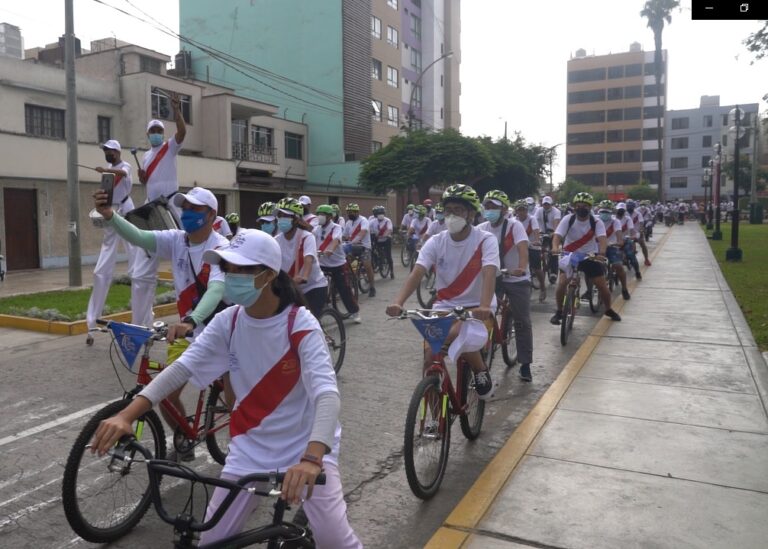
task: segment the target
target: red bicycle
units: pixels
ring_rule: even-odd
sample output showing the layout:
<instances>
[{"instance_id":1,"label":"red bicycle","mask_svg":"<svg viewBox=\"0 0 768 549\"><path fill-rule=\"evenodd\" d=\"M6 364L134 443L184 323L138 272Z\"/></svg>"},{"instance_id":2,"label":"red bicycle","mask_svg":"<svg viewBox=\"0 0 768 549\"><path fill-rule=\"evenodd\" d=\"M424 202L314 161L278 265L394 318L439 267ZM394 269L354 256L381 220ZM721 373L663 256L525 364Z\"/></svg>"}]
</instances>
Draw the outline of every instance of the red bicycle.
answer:
<instances>
[{"instance_id":1,"label":"red bicycle","mask_svg":"<svg viewBox=\"0 0 768 549\"><path fill-rule=\"evenodd\" d=\"M69 454L64 472L62 491L62 501L66 517L73 530L86 541L100 543L113 541L125 535L139 522L151 504L150 484L145 467L117 466L108 455L100 457L89 449L90 442L101 421L117 414L126 407L165 365L150 359L150 351L154 342L166 340L167 326L162 322L156 322L152 329L125 323L98 320L112 334L110 357L115 368L115 359L130 371L137 374L137 384L133 389L125 391L123 398L106 405L91 418L79 434ZM204 441L212 458L223 465L228 452L230 408L225 398L223 380L218 380L205 390L200 391L194 415L185 418L171 402L164 400L160 404L179 423L173 437L173 445L179 454L185 453ZM134 424L134 437L158 459L164 459L166 454L166 437L162 423L156 412L150 410ZM131 368L143 346L142 352L137 373Z\"/></svg>"}]
</instances>

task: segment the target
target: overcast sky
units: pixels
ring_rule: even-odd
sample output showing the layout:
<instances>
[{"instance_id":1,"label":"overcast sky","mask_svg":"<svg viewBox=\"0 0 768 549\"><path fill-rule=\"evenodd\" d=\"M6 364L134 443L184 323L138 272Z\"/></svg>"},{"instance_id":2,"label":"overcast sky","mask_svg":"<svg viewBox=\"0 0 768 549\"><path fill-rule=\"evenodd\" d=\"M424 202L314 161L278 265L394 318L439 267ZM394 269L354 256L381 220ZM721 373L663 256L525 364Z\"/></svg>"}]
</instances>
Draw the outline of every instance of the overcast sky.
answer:
<instances>
[{"instance_id":1,"label":"overcast sky","mask_svg":"<svg viewBox=\"0 0 768 549\"><path fill-rule=\"evenodd\" d=\"M639 15L645 0L472 0L462 2L462 22L461 96L462 132L467 135L503 136L505 120L511 133L519 130L528 141L552 146L565 141L566 85L566 64L573 52L581 48L598 55L628 51L631 41L640 42L645 50L653 50L653 35ZM669 53L669 109L696 108L701 95L720 95L722 104L759 102L761 111L767 107L761 99L768 90L768 59L750 65L752 58L741 42L761 25L755 21L691 21L691 0L683 0L683 10L673 14L672 24L664 28L664 44ZM112 36L171 55L179 50L178 41L140 22L92 0L75 0L75 32L87 48L91 40ZM20 26L27 48L53 43L64 30L64 0L28 0L21 2L0 2L0 21ZM101 0L142 17L138 8L178 31L178 2L174 0ZM564 177L564 162L559 161L555 171L556 182Z\"/></svg>"}]
</instances>

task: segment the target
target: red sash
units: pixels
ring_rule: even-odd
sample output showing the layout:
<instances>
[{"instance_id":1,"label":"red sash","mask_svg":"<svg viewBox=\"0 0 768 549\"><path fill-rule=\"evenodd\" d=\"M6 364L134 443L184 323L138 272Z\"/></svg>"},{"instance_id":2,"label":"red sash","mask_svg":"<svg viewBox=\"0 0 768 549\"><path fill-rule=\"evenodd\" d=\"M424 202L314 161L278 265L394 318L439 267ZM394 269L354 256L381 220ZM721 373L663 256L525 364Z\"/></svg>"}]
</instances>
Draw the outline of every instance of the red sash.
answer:
<instances>
[{"instance_id":1,"label":"red sash","mask_svg":"<svg viewBox=\"0 0 768 549\"><path fill-rule=\"evenodd\" d=\"M622 229L621 227L622 232L626 232L628 225L628 221L627 221L622 224Z\"/></svg>"},{"instance_id":2,"label":"red sash","mask_svg":"<svg viewBox=\"0 0 768 549\"><path fill-rule=\"evenodd\" d=\"M424 225L420 231L419 234L422 235L426 233L428 228L428 226L429 224L425 221Z\"/></svg>"},{"instance_id":3,"label":"red sash","mask_svg":"<svg viewBox=\"0 0 768 549\"><path fill-rule=\"evenodd\" d=\"M193 282L180 293L177 300L177 308L180 318L183 318L191 313L199 300L201 296L198 295L198 284ZM207 288L211 268L209 264L203 262L200 272L196 275L197 279L202 286Z\"/></svg>"},{"instance_id":4,"label":"red sash","mask_svg":"<svg viewBox=\"0 0 768 549\"><path fill-rule=\"evenodd\" d=\"M384 237L387 230L387 224L385 220L384 224L379 227L378 234L379 237Z\"/></svg>"},{"instance_id":5,"label":"red sash","mask_svg":"<svg viewBox=\"0 0 768 549\"><path fill-rule=\"evenodd\" d=\"M320 245L319 249L321 252L325 251L328 246L330 245L333 240L333 230L331 230L324 240Z\"/></svg>"},{"instance_id":6,"label":"red sash","mask_svg":"<svg viewBox=\"0 0 768 549\"><path fill-rule=\"evenodd\" d=\"M301 365L297 350L301 341L311 331L307 330L292 333L295 318L298 308L294 306L290 312L288 321L289 349L252 389L231 414L229 427L232 438L259 426L263 420L273 412L289 394L300 380Z\"/></svg>"},{"instance_id":7,"label":"red sash","mask_svg":"<svg viewBox=\"0 0 768 549\"><path fill-rule=\"evenodd\" d=\"M607 238L611 236L613 233L615 229L615 225L616 224L612 223L611 224L607 230L606 231L606 236Z\"/></svg>"},{"instance_id":8,"label":"red sash","mask_svg":"<svg viewBox=\"0 0 768 549\"><path fill-rule=\"evenodd\" d=\"M123 175L121 174L116 174L115 179L113 186L113 188L116 188L121 181L123 177Z\"/></svg>"},{"instance_id":9,"label":"red sash","mask_svg":"<svg viewBox=\"0 0 768 549\"><path fill-rule=\"evenodd\" d=\"M437 301L442 301L454 298L464 293L480 273L482 269L482 248L485 238L479 245L467 264L462 270L457 278L451 284L437 291Z\"/></svg>"},{"instance_id":10,"label":"red sash","mask_svg":"<svg viewBox=\"0 0 768 549\"><path fill-rule=\"evenodd\" d=\"M504 239L503 248L504 256L511 250L515 243L513 232L513 225L510 225L509 230L507 234Z\"/></svg>"},{"instance_id":11,"label":"red sash","mask_svg":"<svg viewBox=\"0 0 768 549\"><path fill-rule=\"evenodd\" d=\"M349 239L351 241L353 241L360 231L362 226L362 221L360 221L360 222L357 226L352 232Z\"/></svg>"},{"instance_id":12,"label":"red sash","mask_svg":"<svg viewBox=\"0 0 768 549\"><path fill-rule=\"evenodd\" d=\"M155 169L167 152L169 147L169 144L166 140L148 167L146 171L146 178L148 182Z\"/></svg>"},{"instance_id":13,"label":"red sash","mask_svg":"<svg viewBox=\"0 0 768 549\"><path fill-rule=\"evenodd\" d=\"M526 233L529 237L532 233L532 219L529 219L528 221L528 225L526 229Z\"/></svg>"},{"instance_id":14,"label":"red sash","mask_svg":"<svg viewBox=\"0 0 768 549\"><path fill-rule=\"evenodd\" d=\"M288 273L289 277L293 277L302 272L304 261L304 239L307 237L302 237L298 245L297 256L295 260Z\"/></svg>"},{"instance_id":15,"label":"red sash","mask_svg":"<svg viewBox=\"0 0 768 549\"><path fill-rule=\"evenodd\" d=\"M595 235L595 231L590 228L590 229L584 236L577 240L567 245L562 249L567 252L574 252L580 248L592 239Z\"/></svg>"}]
</instances>

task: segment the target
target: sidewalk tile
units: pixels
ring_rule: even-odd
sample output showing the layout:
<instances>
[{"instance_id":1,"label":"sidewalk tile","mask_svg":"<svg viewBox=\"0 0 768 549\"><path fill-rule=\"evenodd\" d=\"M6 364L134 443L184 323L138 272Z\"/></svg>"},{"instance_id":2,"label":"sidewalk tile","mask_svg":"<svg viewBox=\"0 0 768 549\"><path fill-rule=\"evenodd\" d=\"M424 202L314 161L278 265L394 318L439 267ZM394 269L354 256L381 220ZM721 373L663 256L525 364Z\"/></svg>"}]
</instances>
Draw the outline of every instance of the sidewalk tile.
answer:
<instances>
[{"instance_id":1,"label":"sidewalk tile","mask_svg":"<svg viewBox=\"0 0 768 549\"><path fill-rule=\"evenodd\" d=\"M595 353L614 356L642 357L649 361L671 359L678 359L684 361L715 363L747 366L743 352L739 347L716 345L705 343L687 343L683 346L676 342L637 339L630 341L624 338L611 337L612 333L608 332L608 337L603 337L595 349Z\"/></svg>"}]
</instances>

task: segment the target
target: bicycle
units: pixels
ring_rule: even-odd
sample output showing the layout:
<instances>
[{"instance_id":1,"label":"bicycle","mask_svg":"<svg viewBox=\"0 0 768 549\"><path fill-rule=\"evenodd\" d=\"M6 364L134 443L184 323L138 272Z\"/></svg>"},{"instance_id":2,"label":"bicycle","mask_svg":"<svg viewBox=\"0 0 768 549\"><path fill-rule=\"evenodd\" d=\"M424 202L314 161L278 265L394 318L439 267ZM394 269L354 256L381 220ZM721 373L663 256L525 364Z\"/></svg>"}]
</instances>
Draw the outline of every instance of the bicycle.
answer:
<instances>
[{"instance_id":1,"label":"bicycle","mask_svg":"<svg viewBox=\"0 0 768 549\"><path fill-rule=\"evenodd\" d=\"M179 549L197 548L208 549L236 548L266 543L268 549L289 548L315 548L315 542L310 528L284 520L284 514L291 508L281 497L281 486L285 473L278 472L249 474L234 481L202 475L191 469L178 463L155 458L151 451L133 439L120 442L108 455L114 468L130 469L133 464L142 463L146 464L151 499L159 518L174 527L174 548ZM199 534L216 526L242 491L257 496L276 498L272 522L204 545L196 545ZM190 495L185 506L179 514L172 517L163 504L160 489L161 479L166 476L190 482ZM201 485L206 497L205 505L196 507L205 513L208 506L208 496L213 493L213 488L223 488L229 491L213 515L207 520L194 517L193 499L196 485ZM314 484L323 485L326 481L325 475L321 473Z\"/></svg>"},{"instance_id":2,"label":"bicycle","mask_svg":"<svg viewBox=\"0 0 768 549\"><path fill-rule=\"evenodd\" d=\"M62 487L62 502L67 520L74 532L87 541L98 543L114 541L128 533L143 517L150 505L148 479L130 468L113 469L109 461L86 450L101 421L115 415L124 409L165 365L150 359L150 350L155 342L165 340L167 326L162 322L156 322L151 330L141 326L100 319L96 321L111 333L110 357L115 368L114 349L119 347L118 361L130 371L139 351L143 347L137 375L137 384L133 389L125 391L123 398L107 405L96 413L85 425L74 442L65 466ZM185 418L170 401L164 400L160 404L178 423L173 438L173 446L179 454L187 452L204 441L212 458L222 465L228 452L230 407L225 400L223 380L217 380L208 389L200 391L194 415ZM135 423L134 436L152 448L154 457L163 458L166 454L166 437L162 423L156 412L150 411Z\"/></svg>"},{"instance_id":3,"label":"bicycle","mask_svg":"<svg viewBox=\"0 0 768 549\"><path fill-rule=\"evenodd\" d=\"M552 233L541 234L541 248L542 266L548 278L550 285L555 284L558 277L558 271L557 262L558 254L553 254L551 249L552 239Z\"/></svg>"},{"instance_id":4,"label":"bicycle","mask_svg":"<svg viewBox=\"0 0 768 549\"><path fill-rule=\"evenodd\" d=\"M497 293L497 303L496 317L500 317L500 321L496 321L498 328L498 333L500 337L497 343L501 346L502 358L508 369L513 367L517 362L517 355L515 334L514 321L511 311L511 305L508 297L504 291L500 296ZM501 270L502 275L509 273L505 268Z\"/></svg>"},{"instance_id":5,"label":"bicycle","mask_svg":"<svg viewBox=\"0 0 768 549\"><path fill-rule=\"evenodd\" d=\"M423 277L416 289L417 299L420 305L426 309L431 308L436 298L437 291L435 288L436 276L436 272L433 266Z\"/></svg>"},{"instance_id":6,"label":"bicycle","mask_svg":"<svg viewBox=\"0 0 768 549\"><path fill-rule=\"evenodd\" d=\"M343 364L346 350L346 334L342 316L339 311L332 307L326 306L321 312L317 319L324 334L325 338L333 363L334 371L338 374Z\"/></svg>"},{"instance_id":7,"label":"bicycle","mask_svg":"<svg viewBox=\"0 0 768 549\"><path fill-rule=\"evenodd\" d=\"M581 283L581 273L578 269L578 265L581 261L586 259L596 261L600 261L596 256L583 254L578 252L569 253L567 258L572 272L567 281L567 289L563 300L562 317L560 327L560 337L561 345L566 346L569 335L572 330L574 320L581 301L580 287Z\"/></svg>"},{"instance_id":8,"label":"bicycle","mask_svg":"<svg viewBox=\"0 0 768 549\"><path fill-rule=\"evenodd\" d=\"M389 263L384 255L383 245L376 242L372 243L371 257L372 265L374 273L379 272L380 276L385 279L389 277L391 273L391 269Z\"/></svg>"},{"instance_id":9,"label":"bicycle","mask_svg":"<svg viewBox=\"0 0 768 549\"><path fill-rule=\"evenodd\" d=\"M450 311L418 310L403 310L397 319L411 319L432 350L431 364L424 369L424 376L413 391L406 417L404 435L404 460L407 479L413 494L424 500L432 498L439 489L446 469L450 444L450 432L454 419L458 416L462 432L468 440L475 440L480 434L484 416L485 402L478 397L475 388L474 376L468 363L460 358L456 365L456 389L453 384L445 360L447 353L442 347L454 320L473 321L470 312L461 307L457 307ZM492 362L495 345L499 342L492 333L483 352L489 371Z\"/></svg>"},{"instance_id":10,"label":"bicycle","mask_svg":"<svg viewBox=\"0 0 768 549\"><path fill-rule=\"evenodd\" d=\"M370 283L367 277L367 273L363 262L360 256L363 252L363 246L350 246L349 251L347 254L347 259L350 268L352 283L357 285L361 293L365 294L369 292L370 288Z\"/></svg>"}]
</instances>

